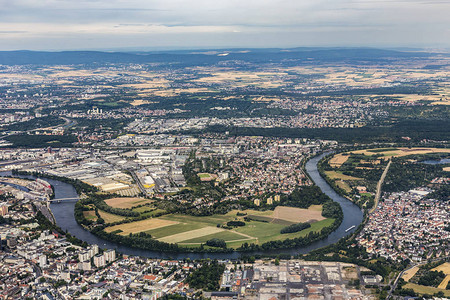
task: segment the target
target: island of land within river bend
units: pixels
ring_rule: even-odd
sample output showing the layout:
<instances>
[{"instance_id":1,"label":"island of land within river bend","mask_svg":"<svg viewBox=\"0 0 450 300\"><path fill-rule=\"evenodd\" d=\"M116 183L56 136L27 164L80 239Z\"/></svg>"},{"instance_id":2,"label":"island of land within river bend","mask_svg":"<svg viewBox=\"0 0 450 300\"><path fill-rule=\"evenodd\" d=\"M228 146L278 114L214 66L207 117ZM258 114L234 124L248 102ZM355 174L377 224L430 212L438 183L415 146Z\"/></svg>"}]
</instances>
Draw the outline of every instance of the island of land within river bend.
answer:
<instances>
[{"instance_id":1,"label":"island of land within river bend","mask_svg":"<svg viewBox=\"0 0 450 300\"><path fill-rule=\"evenodd\" d=\"M293 255L307 253L315 249L323 247L334 243L352 232L362 222L363 214L360 208L348 200L337 194L320 175L317 168L317 162L326 155L326 153L315 157L309 160L306 165L306 169L309 175L317 186L328 196L341 205L344 215L341 225L326 238L304 247L282 250L278 250L259 252L247 252L243 253L239 252L223 253L168 253L139 249L114 243L100 238L85 229L76 222L74 215L74 208L76 200L71 201L53 202L50 206L52 212L56 220L57 225L74 236L90 244L96 244L103 248L111 248L125 254L142 256L154 258L164 258L181 259L185 258L198 259L205 258L228 259L236 259L243 255L256 254L277 254L284 253ZM73 186L56 180L45 179L54 186L55 194L54 200L79 198ZM1 175L10 175L11 173L3 173ZM20 176L31 178L31 176ZM345 231L350 228L351 230Z\"/></svg>"}]
</instances>

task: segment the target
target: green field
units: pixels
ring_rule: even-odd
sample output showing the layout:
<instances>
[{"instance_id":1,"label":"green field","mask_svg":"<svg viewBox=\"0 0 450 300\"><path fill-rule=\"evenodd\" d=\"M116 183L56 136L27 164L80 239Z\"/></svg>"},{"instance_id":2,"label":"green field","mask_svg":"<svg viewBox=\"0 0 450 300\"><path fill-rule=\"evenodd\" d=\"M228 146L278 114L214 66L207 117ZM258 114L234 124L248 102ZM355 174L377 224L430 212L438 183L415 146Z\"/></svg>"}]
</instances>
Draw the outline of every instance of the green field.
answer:
<instances>
[{"instance_id":1,"label":"green field","mask_svg":"<svg viewBox=\"0 0 450 300\"><path fill-rule=\"evenodd\" d=\"M100 210L99 209L99 213L102 218L103 220L104 218L105 223L112 223L124 220L125 219L126 219L125 217L113 214Z\"/></svg>"},{"instance_id":2,"label":"green field","mask_svg":"<svg viewBox=\"0 0 450 300\"><path fill-rule=\"evenodd\" d=\"M299 232L286 234L280 234L280 230L286 226L286 225L277 224L254 221L248 222L246 226L242 227L236 229L237 232L242 233L257 238L259 244L273 240L282 240L290 238L295 238L305 236L312 231L320 231L324 227L329 226L333 223L334 219L327 219L318 222L312 223L310 228L303 230Z\"/></svg>"},{"instance_id":3,"label":"green field","mask_svg":"<svg viewBox=\"0 0 450 300\"><path fill-rule=\"evenodd\" d=\"M157 239L160 238L167 236L189 231L201 228L205 226L205 225L201 223L197 223L191 222L193 223L189 223L189 226L186 226L186 224L177 224L146 231L146 233L151 234L152 237Z\"/></svg>"},{"instance_id":4,"label":"green field","mask_svg":"<svg viewBox=\"0 0 450 300\"><path fill-rule=\"evenodd\" d=\"M207 173L199 173L198 176L200 178L209 178L211 175Z\"/></svg>"},{"instance_id":5,"label":"green field","mask_svg":"<svg viewBox=\"0 0 450 300\"><path fill-rule=\"evenodd\" d=\"M336 185L341 188L348 193L349 191L350 193L352 189L351 188L348 183L347 183L344 181L336 181Z\"/></svg>"},{"instance_id":6,"label":"green field","mask_svg":"<svg viewBox=\"0 0 450 300\"><path fill-rule=\"evenodd\" d=\"M214 234L206 235L201 237L183 241L184 242L180 243L181 245L185 244L194 243L204 243L209 240L215 238L222 239L226 241L230 241L245 240L245 242L255 242L256 240L257 239L252 239L236 233L232 231L225 231L223 232Z\"/></svg>"},{"instance_id":7,"label":"green field","mask_svg":"<svg viewBox=\"0 0 450 300\"><path fill-rule=\"evenodd\" d=\"M277 211L276 216L274 211L269 210L265 211L249 210L241 211L233 210L224 215L200 216L196 216L177 214L169 214L158 217L153 217L157 214L165 212L159 209L145 213L145 211L151 209L150 205L132 209L133 211L138 212L143 216L152 218L153 222L148 222L149 226L147 230L143 227L144 221L136 221L136 227L134 228L132 223L124 224L128 231L137 233L142 232L149 234L155 239L166 242L173 243L188 247L198 247L213 238L221 239L226 241L228 247L236 248L240 247L243 243L254 243L260 245L268 241L289 239L302 237L307 235L310 231L319 231L323 228L332 224L335 219L327 219L312 223L310 228L295 233L281 234L280 231L285 227L297 223L292 220L292 210ZM107 224L125 219L123 217L101 211L99 212ZM307 209L298 213L308 216L315 214L323 208L319 205L310 206L309 213ZM227 222L237 220L245 222L245 226L231 228L227 227ZM249 217L254 220L244 221L245 217Z\"/></svg>"},{"instance_id":8,"label":"green field","mask_svg":"<svg viewBox=\"0 0 450 300\"><path fill-rule=\"evenodd\" d=\"M310 228L304 230L299 232L286 234L280 234L280 230L286 226L294 223L284 220L276 219L271 222L251 221L247 221L245 226L223 230L220 232L206 233L199 236L195 236L198 231L207 228L218 228L217 225L225 225L227 221L238 219L243 220L244 216L237 217L235 210L224 215L202 216L202 217L174 214L162 216L156 219L176 221L181 223L144 231L156 239L167 239L185 232L185 240L177 242L181 245L197 246L213 238L224 239L229 247L237 248L245 242L259 244L274 240L281 240L306 236L310 231L319 231L323 228L332 224L335 219L326 219L318 222L312 223ZM259 213L261 218L268 218L260 215L267 215L272 212L263 212L249 211L246 213Z\"/></svg>"},{"instance_id":9,"label":"green field","mask_svg":"<svg viewBox=\"0 0 450 300\"><path fill-rule=\"evenodd\" d=\"M133 208L132 210L136 212L142 213L144 212L152 209L152 207L146 206L140 206L142 207Z\"/></svg>"}]
</instances>

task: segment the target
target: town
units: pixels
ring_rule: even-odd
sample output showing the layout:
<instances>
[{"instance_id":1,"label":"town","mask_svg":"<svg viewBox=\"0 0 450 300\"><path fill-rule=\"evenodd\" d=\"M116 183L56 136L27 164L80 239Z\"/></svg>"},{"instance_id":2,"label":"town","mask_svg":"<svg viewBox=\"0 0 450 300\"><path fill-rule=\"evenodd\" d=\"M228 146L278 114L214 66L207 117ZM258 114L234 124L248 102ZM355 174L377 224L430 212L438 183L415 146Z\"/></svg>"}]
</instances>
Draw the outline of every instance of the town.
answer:
<instances>
[{"instance_id":1,"label":"town","mask_svg":"<svg viewBox=\"0 0 450 300\"><path fill-rule=\"evenodd\" d=\"M450 297L450 234L448 122L449 88L448 54L441 52L400 51L372 49L272 50L247 50L159 53L58 53L60 60L53 61L52 53L40 53L30 64L22 52L1 54L0 62L10 55L24 58L0 65L0 299L265 299L382 299L410 297L439 298Z\"/></svg>"},{"instance_id":2,"label":"town","mask_svg":"<svg viewBox=\"0 0 450 300\"><path fill-rule=\"evenodd\" d=\"M384 199L357 238L359 244L365 247L368 253L385 257L394 260L404 260L408 259L416 263L428 259L449 256L450 252L450 233L446 228L450 215L450 207L448 203L433 199L426 199L426 195L431 192L426 188L418 188L405 192L400 192L388 194L383 197Z\"/></svg>"}]
</instances>

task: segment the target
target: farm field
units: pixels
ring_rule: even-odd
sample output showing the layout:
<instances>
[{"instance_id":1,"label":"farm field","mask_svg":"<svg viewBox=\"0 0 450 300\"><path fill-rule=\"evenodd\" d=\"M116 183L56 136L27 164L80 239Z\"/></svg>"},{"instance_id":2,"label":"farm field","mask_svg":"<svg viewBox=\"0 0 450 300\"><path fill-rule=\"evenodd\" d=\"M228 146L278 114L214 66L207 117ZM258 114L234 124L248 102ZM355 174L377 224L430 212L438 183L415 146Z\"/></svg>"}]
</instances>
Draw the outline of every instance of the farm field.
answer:
<instances>
[{"instance_id":1,"label":"farm field","mask_svg":"<svg viewBox=\"0 0 450 300\"><path fill-rule=\"evenodd\" d=\"M402 287L405 289L413 289L415 292L423 295L424 294L432 295L438 292L442 291L446 297L450 297L450 290L448 290L437 288L420 285L412 283L408 283L404 286Z\"/></svg>"},{"instance_id":2,"label":"farm field","mask_svg":"<svg viewBox=\"0 0 450 300\"><path fill-rule=\"evenodd\" d=\"M444 279L440 284L438 287L438 288L445 289L450 281L450 275L447 275Z\"/></svg>"},{"instance_id":3,"label":"farm field","mask_svg":"<svg viewBox=\"0 0 450 300\"><path fill-rule=\"evenodd\" d=\"M418 154L439 153L450 153L450 149L438 148L421 148L415 147L417 148L405 148L385 149L387 150L382 152L383 148L379 149L371 149L352 151L352 153L359 154L363 154L369 156L379 154L385 155L383 156L388 157L399 157Z\"/></svg>"},{"instance_id":4,"label":"farm field","mask_svg":"<svg viewBox=\"0 0 450 300\"><path fill-rule=\"evenodd\" d=\"M449 275L450 273L450 263L448 262L447 262L443 264L438 266L438 267L432 269L432 271L441 271L447 275Z\"/></svg>"},{"instance_id":5,"label":"farm field","mask_svg":"<svg viewBox=\"0 0 450 300\"><path fill-rule=\"evenodd\" d=\"M104 219L105 223L111 223L121 221L125 219L125 217L113 214L100 210L99 209L99 213L102 219Z\"/></svg>"},{"instance_id":6,"label":"farm field","mask_svg":"<svg viewBox=\"0 0 450 300\"><path fill-rule=\"evenodd\" d=\"M200 216L195 216L176 214L164 215L160 217L108 227L104 230L110 232L121 230L120 235L126 235L130 233L146 232L159 241L189 246L199 246L209 240L215 238L226 240L228 247L240 247L244 242L260 244L272 240L283 240L289 238L294 238L304 236L313 231L320 231L323 227L332 225L333 219L326 219L321 215L322 211L322 205L315 205L307 209L303 209L279 206L273 211L260 211L250 210L240 211L234 210L224 215ZM300 232L285 234L281 234L280 230L288 225L308 221L311 223L311 227ZM245 221L246 226L231 228L226 227L227 221L237 220ZM253 220L247 221L243 220L247 216L264 218L260 221Z\"/></svg>"},{"instance_id":7,"label":"farm field","mask_svg":"<svg viewBox=\"0 0 450 300\"><path fill-rule=\"evenodd\" d=\"M153 218L144 220L112 226L105 228L105 232L113 232L121 229L120 235L127 235L132 232L133 234L146 231L150 229L163 227L175 224L179 222Z\"/></svg>"},{"instance_id":8,"label":"farm field","mask_svg":"<svg viewBox=\"0 0 450 300\"><path fill-rule=\"evenodd\" d=\"M346 175L339 172L333 171L325 171L325 174L332 179L350 180L362 180L362 178L355 177Z\"/></svg>"},{"instance_id":9,"label":"farm field","mask_svg":"<svg viewBox=\"0 0 450 300\"><path fill-rule=\"evenodd\" d=\"M257 239L257 244L261 244L269 241L276 240L282 240L296 238L306 236L309 232L314 231L320 231L324 227L329 226L333 223L334 219L326 219L311 224L311 227L296 233L280 234L280 230L286 226L285 225L255 221L251 221L245 226L236 229L235 231L241 233L251 236Z\"/></svg>"},{"instance_id":10,"label":"farm field","mask_svg":"<svg viewBox=\"0 0 450 300\"><path fill-rule=\"evenodd\" d=\"M447 262L431 270L434 271L442 271L446 276L437 288L446 289L448 282L449 284L450 278L450 263Z\"/></svg>"},{"instance_id":11,"label":"farm field","mask_svg":"<svg viewBox=\"0 0 450 300\"><path fill-rule=\"evenodd\" d=\"M340 167L348 160L348 155L343 155L342 153L334 156L330 159L329 164L330 166L339 168Z\"/></svg>"},{"instance_id":12,"label":"farm field","mask_svg":"<svg viewBox=\"0 0 450 300\"><path fill-rule=\"evenodd\" d=\"M403 274L402 278L407 282L416 274L419 269L420 268L416 266L407 271Z\"/></svg>"},{"instance_id":13,"label":"farm field","mask_svg":"<svg viewBox=\"0 0 450 300\"><path fill-rule=\"evenodd\" d=\"M249 237L233 231L226 230L219 233L212 234L188 240L185 240L180 244L185 245L193 244L194 245L200 243L204 243L209 240L215 238L222 239L230 242L239 241L243 241L251 243L256 241L256 239L254 238Z\"/></svg>"},{"instance_id":14,"label":"farm field","mask_svg":"<svg viewBox=\"0 0 450 300\"><path fill-rule=\"evenodd\" d=\"M110 206L115 208L128 209L129 209L135 206L140 205L151 203L153 202L152 200L148 200L143 198L133 197L126 197L122 198L121 197L117 198L113 198L105 200L105 203Z\"/></svg>"},{"instance_id":15,"label":"farm field","mask_svg":"<svg viewBox=\"0 0 450 300\"><path fill-rule=\"evenodd\" d=\"M277 206L271 216L275 219L279 219L295 223L315 221L318 221L326 219L322 215L322 206L316 205L313 207L308 209L294 208L293 207Z\"/></svg>"},{"instance_id":16,"label":"farm field","mask_svg":"<svg viewBox=\"0 0 450 300\"><path fill-rule=\"evenodd\" d=\"M162 238L158 240L169 243L178 243L186 240L195 239L206 236L210 235L214 235L215 233L219 233L226 230L219 228L210 226L206 226L201 228L171 235Z\"/></svg>"}]
</instances>

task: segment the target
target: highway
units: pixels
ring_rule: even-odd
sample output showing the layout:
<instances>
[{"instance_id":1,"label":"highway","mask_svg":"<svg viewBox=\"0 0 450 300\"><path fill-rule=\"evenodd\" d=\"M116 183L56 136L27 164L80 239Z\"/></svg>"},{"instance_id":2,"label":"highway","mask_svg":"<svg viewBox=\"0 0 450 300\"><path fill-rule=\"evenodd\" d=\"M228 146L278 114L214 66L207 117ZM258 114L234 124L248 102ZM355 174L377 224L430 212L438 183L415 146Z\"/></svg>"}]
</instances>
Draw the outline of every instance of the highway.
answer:
<instances>
[{"instance_id":1,"label":"highway","mask_svg":"<svg viewBox=\"0 0 450 300\"><path fill-rule=\"evenodd\" d=\"M375 202L373 207L369 212L369 213L373 213L376 209L378 205L381 194L381 188L386 176L392 161L390 159L377 185L376 195L375 198Z\"/></svg>"}]
</instances>

